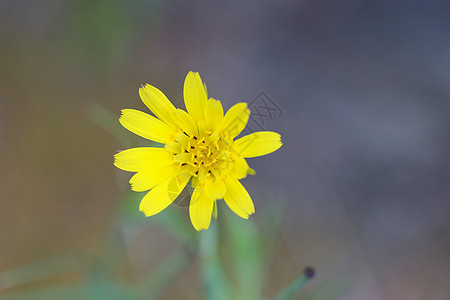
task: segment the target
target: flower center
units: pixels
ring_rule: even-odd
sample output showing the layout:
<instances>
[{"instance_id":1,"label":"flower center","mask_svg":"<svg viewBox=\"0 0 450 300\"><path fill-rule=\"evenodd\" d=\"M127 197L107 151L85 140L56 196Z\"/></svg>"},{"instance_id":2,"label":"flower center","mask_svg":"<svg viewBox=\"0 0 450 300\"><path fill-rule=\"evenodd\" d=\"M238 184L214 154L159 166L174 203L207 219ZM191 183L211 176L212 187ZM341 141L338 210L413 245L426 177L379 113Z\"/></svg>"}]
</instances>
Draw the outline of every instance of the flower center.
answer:
<instances>
[{"instance_id":1,"label":"flower center","mask_svg":"<svg viewBox=\"0 0 450 300\"><path fill-rule=\"evenodd\" d=\"M173 153L173 159L178 163L180 169L185 168L187 172L190 172L192 176L197 177L199 182L203 182L207 177L214 176L214 178L222 178L231 167L233 160L230 146L233 141L226 136L221 136L216 132L206 131L198 135L189 135L183 132L178 133L174 142L167 144L165 148Z\"/></svg>"}]
</instances>

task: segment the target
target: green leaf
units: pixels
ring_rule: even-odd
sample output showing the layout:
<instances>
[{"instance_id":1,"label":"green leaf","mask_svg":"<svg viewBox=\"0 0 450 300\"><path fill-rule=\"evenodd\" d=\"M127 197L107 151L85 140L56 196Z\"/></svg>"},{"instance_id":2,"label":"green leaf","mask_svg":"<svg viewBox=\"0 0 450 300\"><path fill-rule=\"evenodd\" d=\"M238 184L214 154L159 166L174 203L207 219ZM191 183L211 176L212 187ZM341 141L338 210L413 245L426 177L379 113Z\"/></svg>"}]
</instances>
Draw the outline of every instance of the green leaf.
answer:
<instances>
[{"instance_id":1,"label":"green leaf","mask_svg":"<svg viewBox=\"0 0 450 300\"><path fill-rule=\"evenodd\" d=\"M23 265L10 270L6 271L0 273L0 287L3 289L10 289L42 280L51 278L66 274L71 271L79 271L81 268L82 257L78 254L72 253L67 253L65 254L52 256Z\"/></svg>"},{"instance_id":2,"label":"green leaf","mask_svg":"<svg viewBox=\"0 0 450 300\"><path fill-rule=\"evenodd\" d=\"M131 143L130 142L130 138L125 134L125 130L121 127L119 121L118 123L119 115L113 113L105 108L101 106L96 104L92 104L89 108L87 112L89 118L92 122L105 130L113 136L124 145L128 147Z\"/></svg>"},{"instance_id":3,"label":"green leaf","mask_svg":"<svg viewBox=\"0 0 450 300\"><path fill-rule=\"evenodd\" d=\"M57 299L72 300L85 299L86 294L86 290L85 286L76 285L68 285L66 286L61 286L45 288L34 289L26 291L9 293L1 296L0 299L3 300L40 300Z\"/></svg>"}]
</instances>

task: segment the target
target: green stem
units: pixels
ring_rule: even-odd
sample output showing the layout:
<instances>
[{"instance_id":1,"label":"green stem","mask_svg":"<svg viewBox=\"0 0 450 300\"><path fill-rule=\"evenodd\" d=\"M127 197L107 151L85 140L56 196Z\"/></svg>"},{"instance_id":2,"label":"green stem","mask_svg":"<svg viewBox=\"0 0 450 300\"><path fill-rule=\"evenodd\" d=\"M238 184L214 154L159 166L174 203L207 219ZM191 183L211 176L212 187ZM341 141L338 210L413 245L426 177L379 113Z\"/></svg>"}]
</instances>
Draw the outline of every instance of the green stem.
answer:
<instances>
[{"instance_id":1,"label":"green stem","mask_svg":"<svg viewBox=\"0 0 450 300\"><path fill-rule=\"evenodd\" d=\"M208 229L199 233L200 237L199 241L200 245L199 249L201 269L201 278L204 289L204 300L227 300L232 299L230 293L230 284L221 264L218 249L218 227L216 223Z\"/></svg>"},{"instance_id":2,"label":"green stem","mask_svg":"<svg viewBox=\"0 0 450 300\"><path fill-rule=\"evenodd\" d=\"M273 300L288 300L293 298L306 284L310 279L314 277L314 270L310 267L306 267L300 275L292 281L290 285L289 285L278 294Z\"/></svg>"}]
</instances>

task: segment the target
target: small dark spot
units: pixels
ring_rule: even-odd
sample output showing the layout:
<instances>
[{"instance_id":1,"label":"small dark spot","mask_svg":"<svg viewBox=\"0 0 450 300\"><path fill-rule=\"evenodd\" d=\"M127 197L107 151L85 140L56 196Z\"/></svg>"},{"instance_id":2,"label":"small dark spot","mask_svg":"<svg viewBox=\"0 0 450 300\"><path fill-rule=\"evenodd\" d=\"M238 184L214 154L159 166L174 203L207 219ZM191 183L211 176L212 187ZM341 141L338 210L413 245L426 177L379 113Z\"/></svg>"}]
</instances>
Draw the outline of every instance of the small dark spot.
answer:
<instances>
[{"instance_id":1,"label":"small dark spot","mask_svg":"<svg viewBox=\"0 0 450 300\"><path fill-rule=\"evenodd\" d=\"M197 158L197 155L194 155L194 158Z\"/></svg>"},{"instance_id":2,"label":"small dark spot","mask_svg":"<svg viewBox=\"0 0 450 300\"><path fill-rule=\"evenodd\" d=\"M194 161L194 165L197 165L199 163L195 162Z\"/></svg>"},{"instance_id":3,"label":"small dark spot","mask_svg":"<svg viewBox=\"0 0 450 300\"><path fill-rule=\"evenodd\" d=\"M190 152L186 149L185 148L184 153L188 153Z\"/></svg>"},{"instance_id":4,"label":"small dark spot","mask_svg":"<svg viewBox=\"0 0 450 300\"><path fill-rule=\"evenodd\" d=\"M181 166L185 166L187 164L185 163L181 163Z\"/></svg>"},{"instance_id":5,"label":"small dark spot","mask_svg":"<svg viewBox=\"0 0 450 300\"><path fill-rule=\"evenodd\" d=\"M211 170L209 170L208 173L211 174Z\"/></svg>"},{"instance_id":6,"label":"small dark spot","mask_svg":"<svg viewBox=\"0 0 450 300\"><path fill-rule=\"evenodd\" d=\"M199 173L198 169L195 173L195 175L198 175L198 171Z\"/></svg>"},{"instance_id":7,"label":"small dark spot","mask_svg":"<svg viewBox=\"0 0 450 300\"><path fill-rule=\"evenodd\" d=\"M303 271L305 275L308 279L312 279L315 275L315 271L314 268L313 268L309 266L306 267L305 267Z\"/></svg>"},{"instance_id":8,"label":"small dark spot","mask_svg":"<svg viewBox=\"0 0 450 300\"><path fill-rule=\"evenodd\" d=\"M192 139L197 140L197 137L195 136L192 137L194 138Z\"/></svg>"},{"instance_id":9,"label":"small dark spot","mask_svg":"<svg viewBox=\"0 0 450 300\"><path fill-rule=\"evenodd\" d=\"M195 149L195 147L194 146L190 146L191 149Z\"/></svg>"}]
</instances>

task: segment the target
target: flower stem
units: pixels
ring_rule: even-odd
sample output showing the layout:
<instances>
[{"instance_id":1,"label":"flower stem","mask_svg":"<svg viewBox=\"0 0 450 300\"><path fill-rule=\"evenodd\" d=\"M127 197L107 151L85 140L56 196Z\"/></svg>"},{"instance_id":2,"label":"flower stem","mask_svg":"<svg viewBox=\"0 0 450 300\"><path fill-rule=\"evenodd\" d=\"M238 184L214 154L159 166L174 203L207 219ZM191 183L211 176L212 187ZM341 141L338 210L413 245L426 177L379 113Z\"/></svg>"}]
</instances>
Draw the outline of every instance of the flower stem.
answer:
<instances>
[{"instance_id":1,"label":"flower stem","mask_svg":"<svg viewBox=\"0 0 450 300\"><path fill-rule=\"evenodd\" d=\"M226 300L230 299L230 284L221 264L218 249L218 223L216 223L207 230L200 232L199 246L201 279L204 289L204 300L217 300L222 299Z\"/></svg>"},{"instance_id":2,"label":"flower stem","mask_svg":"<svg viewBox=\"0 0 450 300\"><path fill-rule=\"evenodd\" d=\"M314 277L315 273L314 269L310 267L306 267L300 275L296 278L283 290L272 300L287 300L291 299L305 286L307 282Z\"/></svg>"}]
</instances>

